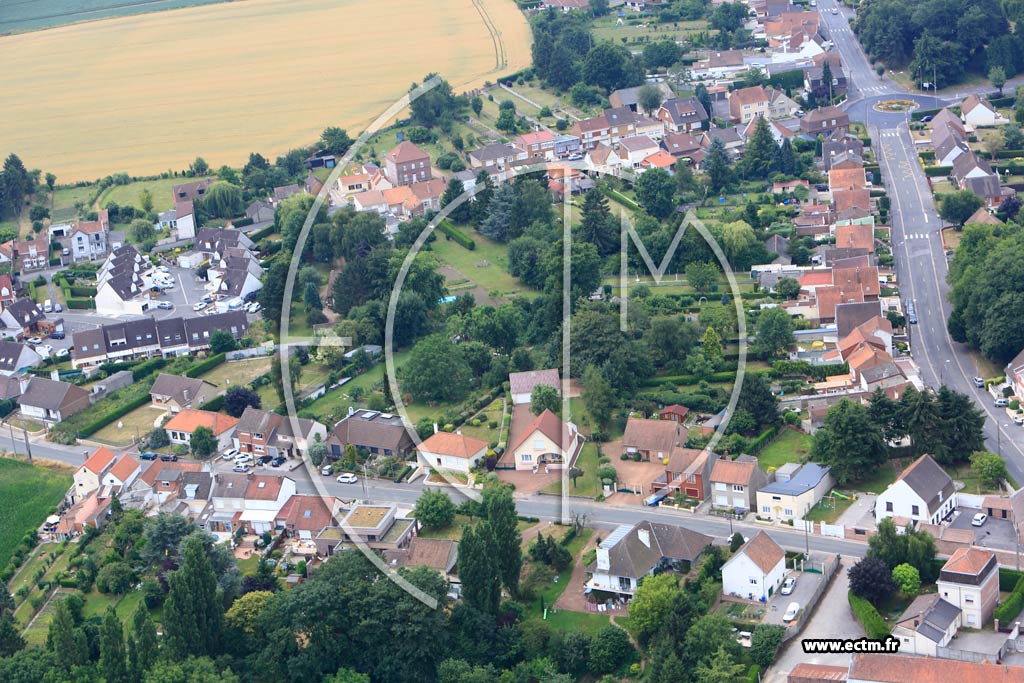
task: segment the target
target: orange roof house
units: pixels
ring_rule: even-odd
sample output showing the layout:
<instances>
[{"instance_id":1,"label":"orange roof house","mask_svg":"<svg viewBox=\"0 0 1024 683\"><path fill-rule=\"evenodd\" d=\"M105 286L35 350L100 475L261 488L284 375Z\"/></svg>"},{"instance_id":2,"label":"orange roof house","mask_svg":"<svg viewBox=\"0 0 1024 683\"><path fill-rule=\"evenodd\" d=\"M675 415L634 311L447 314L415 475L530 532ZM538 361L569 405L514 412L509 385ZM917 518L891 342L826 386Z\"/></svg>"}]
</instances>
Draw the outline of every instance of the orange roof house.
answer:
<instances>
[{"instance_id":1,"label":"orange roof house","mask_svg":"<svg viewBox=\"0 0 1024 683\"><path fill-rule=\"evenodd\" d=\"M866 187L867 183L865 170L863 167L851 168L833 169L829 171L829 189L834 192L838 190L851 189L862 189Z\"/></svg>"},{"instance_id":2,"label":"orange roof house","mask_svg":"<svg viewBox=\"0 0 1024 683\"><path fill-rule=\"evenodd\" d=\"M101 446L90 456L82 466L84 468L95 474L101 474L117 456L111 450L104 446Z\"/></svg>"},{"instance_id":3,"label":"orange roof house","mask_svg":"<svg viewBox=\"0 0 1024 683\"><path fill-rule=\"evenodd\" d=\"M862 297L864 301L876 300L880 293L880 285L877 266L869 267L841 268L833 268L833 282L835 286L840 288L844 296L852 296L856 297L858 292Z\"/></svg>"},{"instance_id":4,"label":"orange roof house","mask_svg":"<svg viewBox=\"0 0 1024 683\"><path fill-rule=\"evenodd\" d=\"M489 445L486 441L464 435L458 432L454 433L439 431L422 442L417 448L422 460L427 466L445 470L467 472L478 464L485 455Z\"/></svg>"},{"instance_id":5,"label":"orange roof house","mask_svg":"<svg viewBox=\"0 0 1024 683\"><path fill-rule=\"evenodd\" d=\"M841 248L866 249L873 254L875 250L874 237L874 228L869 224L844 224L836 226L836 247Z\"/></svg>"},{"instance_id":6,"label":"orange roof house","mask_svg":"<svg viewBox=\"0 0 1024 683\"><path fill-rule=\"evenodd\" d=\"M833 191L833 200L834 208L837 214L856 208L866 212L871 210L870 191L865 188L863 189L845 189Z\"/></svg>"},{"instance_id":7,"label":"orange roof house","mask_svg":"<svg viewBox=\"0 0 1024 683\"><path fill-rule=\"evenodd\" d=\"M238 423L238 419L233 417L209 411L189 409L185 409L176 414L169 422L164 425L165 430L173 430L191 433L200 426L209 428L217 437L227 431L233 429Z\"/></svg>"},{"instance_id":8,"label":"orange roof house","mask_svg":"<svg viewBox=\"0 0 1024 683\"><path fill-rule=\"evenodd\" d=\"M819 286L833 285L833 274L832 269L828 268L823 269L818 269L805 272L798 280L799 284L804 288L815 288Z\"/></svg>"}]
</instances>

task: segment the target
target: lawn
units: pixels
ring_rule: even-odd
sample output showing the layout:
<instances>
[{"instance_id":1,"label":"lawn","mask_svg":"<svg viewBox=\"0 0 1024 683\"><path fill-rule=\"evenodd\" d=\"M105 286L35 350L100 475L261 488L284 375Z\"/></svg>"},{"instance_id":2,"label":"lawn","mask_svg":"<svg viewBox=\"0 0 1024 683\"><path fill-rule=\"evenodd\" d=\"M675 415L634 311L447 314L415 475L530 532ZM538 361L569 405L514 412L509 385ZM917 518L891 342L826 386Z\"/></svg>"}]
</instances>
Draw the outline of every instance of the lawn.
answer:
<instances>
[{"instance_id":1,"label":"lawn","mask_svg":"<svg viewBox=\"0 0 1024 683\"><path fill-rule=\"evenodd\" d=\"M476 243L476 249L471 251L437 233L438 239L432 243L431 248L438 259L454 268L488 292L496 292L500 296L520 295L529 298L537 297L537 292L526 287L507 272L508 261L507 247L491 240L468 228L461 227Z\"/></svg>"},{"instance_id":2,"label":"lawn","mask_svg":"<svg viewBox=\"0 0 1024 683\"><path fill-rule=\"evenodd\" d=\"M826 497L813 507L805 517L808 521L823 522L832 524L851 506L854 501L852 497L845 499L837 497Z\"/></svg>"},{"instance_id":3,"label":"lawn","mask_svg":"<svg viewBox=\"0 0 1024 683\"><path fill-rule=\"evenodd\" d=\"M696 33L704 32L715 33L709 30L707 22L702 20L694 21L684 21L669 23L662 23L652 20L639 24L631 25L627 23L616 25L616 17L610 15L594 21L592 31L596 39L610 40L618 44L624 37L627 42L642 42L668 40L677 41L684 41L690 36Z\"/></svg>"},{"instance_id":4,"label":"lawn","mask_svg":"<svg viewBox=\"0 0 1024 683\"><path fill-rule=\"evenodd\" d=\"M425 538L452 540L460 541L463 527L469 524L473 526L479 521L479 518L471 518L465 515L460 514L456 514L453 523L447 527L440 529L421 529L418 535ZM520 520L517 523L517 530L520 532L529 527L531 523Z\"/></svg>"},{"instance_id":5,"label":"lawn","mask_svg":"<svg viewBox=\"0 0 1024 683\"><path fill-rule=\"evenodd\" d=\"M593 532L589 529L584 529L566 545L573 558L573 562L559 573L553 576L552 580L537 588L535 600L526 606L526 618L543 618L543 612L541 608L541 604L550 609L565 590L570 580L575 564L579 559L580 554Z\"/></svg>"},{"instance_id":6,"label":"lawn","mask_svg":"<svg viewBox=\"0 0 1024 683\"><path fill-rule=\"evenodd\" d=\"M201 376L202 379L218 387L225 388L230 385L244 385L269 372L271 365L271 357L257 358L225 362Z\"/></svg>"},{"instance_id":7,"label":"lawn","mask_svg":"<svg viewBox=\"0 0 1024 683\"><path fill-rule=\"evenodd\" d=\"M791 462L801 463L806 461L812 447L813 439L810 435L788 428L783 428L782 433L759 453L758 460L761 468L768 472L778 469L781 465Z\"/></svg>"},{"instance_id":8,"label":"lawn","mask_svg":"<svg viewBox=\"0 0 1024 683\"><path fill-rule=\"evenodd\" d=\"M954 480L964 482L964 487L963 492L973 494L991 494L998 495L1004 493L1002 487L990 487L982 484L982 480L973 473L969 464L946 467L947 472ZM1015 490L1017 487L1016 482L1012 478L1008 481Z\"/></svg>"},{"instance_id":9,"label":"lawn","mask_svg":"<svg viewBox=\"0 0 1024 683\"><path fill-rule=\"evenodd\" d=\"M346 413L349 406L365 406L365 401L352 401L351 392L356 389L362 392L364 396L371 392L376 384L385 376L386 364L382 359L380 362L340 387L328 392L305 409L322 421L329 421L327 416L335 416L334 419L340 419ZM269 384L260 388L259 393L264 399L264 407L271 404L277 405L277 398L273 388ZM394 359L396 370L401 368L411 353L407 350L394 353Z\"/></svg>"},{"instance_id":10,"label":"lawn","mask_svg":"<svg viewBox=\"0 0 1024 683\"><path fill-rule=\"evenodd\" d=\"M94 185L85 185L60 188L56 189L53 194L51 209L51 221L55 223L72 220L77 217L76 203L80 202L84 205L88 203L96 189Z\"/></svg>"},{"instance_id":11,"label":"lawn","mask_svg":"<svg viewBox=\"0 0 1024 683\"><path fill-rule=\"evenodd\" d=\"M112 422L93 434L90 438L114 446L125 447L134 443L137 437L143 436L153 429L155 422L164 412L147 404L132 411Z\"/></svg>"},{"instance_id":12,"label":"lawn","mask_svg":"<svg viewBox=\"0 0 1024 683\"><path fill-rule=\"evenodd\" d=\"M72 474L62 469L36 466L10 459L0 459L0 500L7 502L0 506L0 566L5 566L24 534L34 529L53 512L72 482Z\"/></svg>"},{"instance_id":13,"label":"lawn","mask_svg":"<svg viewBox=\"0 0 1024 683\"><path fill-rule=\"evenodd\" d=\"M888 462L875 470L871 476L861 481L851 484L851 488L861 491L872 493L881 493L895 480L898 473L895 467L891 462Z\"/></svg>"},{"instance_id":14,"label":"lawn","mask_svg":"<svg viewBox=\"0 0 1024 683\"><path fill-rule=\"evenodd\" d=\"M489 443L498 441L501 425L503 401L501 398L496 399L483 410L475 415L471 419L480 419L482 423L478 426L472 426L469 421L460 427L461 432L467 436L485 441ZM498 424L492 429L489 425L492 421Z\"/></svg>"},{"instance_id":15,"label":"lawn","mask_svg":"<svg viewBox=\"0 0 1024 683\"><path fill-rule=\"evenodd\" d=\"M576 465L584 474L576 480L575 486L570 479L568 495L593 498L601 493L601 483L597 475L598 467L598 459L597 444L592 441L587 441L584 446ZM561 494L561 481L556 481L543 488L543 492L555 495Z\"/></svg>"},{"instance_id":16,"label":"lawn","mask_svg":"<svg viewBox=\"0 0 1024 683\"><path fill-rule=\"evenodd\" d=\"M112 202L121 206L130 205L141 209L140 193L144 190L149 190L151 194L153 203L153 210L159 213L172 208L174 201L172 190L174 185L190 181L190 178L173 177L134 182L124 185L113 185L102 193L98 199L99 208L104 208Z\"/></svg>"},{"instance_id":17,"label":"lawn","mask_svg":"<svg viewBox=\"0 0 1024 683\"><path fill-rule=\"evenodd\" d=\"M592 637L604 627L610 624L610 617L605 614L559 610L549 612L546 620L549 626L559 631L565 632L574 631L581 631Z\"/></svg>"}]
</instances>

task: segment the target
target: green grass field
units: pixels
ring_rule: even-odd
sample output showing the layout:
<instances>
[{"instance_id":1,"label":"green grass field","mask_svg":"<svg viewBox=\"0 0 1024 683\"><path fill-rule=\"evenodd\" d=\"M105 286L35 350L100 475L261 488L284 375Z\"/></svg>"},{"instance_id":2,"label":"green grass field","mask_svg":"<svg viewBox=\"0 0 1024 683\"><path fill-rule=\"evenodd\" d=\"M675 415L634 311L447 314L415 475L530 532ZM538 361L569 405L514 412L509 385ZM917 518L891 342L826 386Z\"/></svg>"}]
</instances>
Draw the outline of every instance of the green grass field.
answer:
<instances>
[{"instance_id":1,"label":"green grass field","mask_svg":"<svg viewBox=\"0 0 1024 683\"><path fill-rule=\"evenodd\" d=\"M859 482L852 483L849 488L865 492L880 493L884 491L896 478L898 472L895 466L889 461L881 467L874 471L871 477L866 478Z\"/></svg>"},{"instance_id":2,"label":"green grass field","mask_svg":"<svg viewBox=\"0 0 1024 683\"><path fill-rule=\"evenodd\" d=\"M784 428L781 434L757 455L761 468L768 471L790 462L800 463L805 462L810 453L813 439L810 435L792 429Z\"/></svg>"},{"instance_id":3,"label":"green grass field","mask_svg":"<svg viewBox=\"0 0 1024 683\"><path fill-rule=\"evenodd\" d=\"M87 204L95 190L95 186L82 186L58 188L53 192L51 211L51 222L71 221L75 219L77 215L76 203L81 202Z\"/></svg>"},{"instance_id":4,"label":"green grass field","mask_svg":"<svg viewBox=\"0 0 1024 683\"><path fill-rule=\"evenodd\" d=\"M134 15L166 10L224 2L226 0L37 0L33 2L19 3L5 7L4 13L0 18L0 34L16 33L37 30L70 24L122 16Z\"/></svg>"},{"instance_id":5,"label":"green grass field","mask_svg":"<svg viewBox=\"0 0 1024 683\"><path fill-rule=\"evenodd\" d=\"M568 495L592 498L601 493L601 483L597 476L598 467L598 460L597 443L588 440L584 445L583 449L575 465L583 472L583 476L579 477L575 484L570 480L568 484ZM561 493L561 481L555 481L542 489L546 493L557 495Z\"/></svg>"},{"instance_id":6,"label":"green grass field","mask_svg":"<svg viewBox=\"0 0 1024 683\"><path fill-rule=\"evenodd\" d=\"M493 241L466 227L461 227L476 243L476 249L471 251L452 241L445 239L444 235L438 234L438 239L432 243L432 252L438 259L454 268L488 292L497 292L502 296L519 295L529 298L537 297L537 292L526 287L507 272L508 260L506 246Z\"/></svg>"},{"instance_id":7,"label":"green grass field","mask_svg":"<svg viewBox=\"0 0 1024 683\"><path fill-rule=\"evenodd\" d=\"M177 184L188 182L187 178L175 178L171 178L141 181L130 183L126 185L114 185L104 191L98 199L99 207L105 207L112 202L122 206L131 205L137 208L141 208L140 193L144 190L150 190L153 202L153 211L160 212L172 208L173 204L172 187Z\"/></svg>"},{"instance_id":8,"label":"green grass field","mask_svg":"<svg viewBox=\"0 0 1024 683\"><path fill-rule=\"evenodd\" d=\"M34 466L9 459L0 459L0 500L7 502L0 506L0 566L5 566L22 537L44 521L47 516L53 512L72 482L72 475L64 470Z\"/></svg>"}]
</instances>

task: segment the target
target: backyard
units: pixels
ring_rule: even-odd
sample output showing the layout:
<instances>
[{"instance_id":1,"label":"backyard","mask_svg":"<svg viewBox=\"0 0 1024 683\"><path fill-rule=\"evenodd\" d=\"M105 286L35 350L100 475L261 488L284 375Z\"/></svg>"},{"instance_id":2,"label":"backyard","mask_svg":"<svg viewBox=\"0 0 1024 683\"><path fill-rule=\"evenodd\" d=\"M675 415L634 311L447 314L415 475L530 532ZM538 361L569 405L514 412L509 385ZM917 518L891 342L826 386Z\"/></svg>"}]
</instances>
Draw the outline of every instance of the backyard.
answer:
<instances>
[{"instance_id":1,"label":"backyard","mask_svg":"<svg viewBox=\"0 0 1024 683\"><path fill-rule=\"evenodd\" d=\"M172 189L174 185L188 181L189 178L171 177L152 180L140 181L122 185L113 185L104 191L99 197L97 201L100 207L104 208L111 203L115 203L120 206L131 205L137 208L141 209L140 193L144 190L149 190L153 203L153 211L160 212L170 209L173 205Z\"/></svg>"},{"instance_id":2,"label":"backyard","mask_svg":"<svg viewBox=\"0 0 1024 683\"><path fill-rule=\"evenodd\" d=\"M229 385L244 385L269 372L271 365L271 357L263 357L222 363L208 372L201 376L202 379L220 388L226 389Z\"/></svg>"},{"instance_id":3,"label":"backyard","mask_svg":"<svg viewBox=\"0 0 1024 683\"><path fill-rule=\"evenodd\" d=\"M460 229L471 237L476 244L475 250L469 250L436 231L437 240L430 244L432 252L441 261L458 271L461 275L480 286L488 294L493 292L502 297L520 295L529 298L535 297L537 293L522 284L507 271L508 259L506 246L493 241L463 225Z\"/></svg>"},{"instance_id":4,"label":"backyard","mask_svg":"<svg viewBox=\"0 0 1024 683\"><path fill-rule=\"evenodd\" d=\"M802 463L806 461L811 451L813 439L810 435L790 428L783 428L779 436L775 439L758 454L758 460L761 468L767 472L773 471L787 463Z\"/></svg>"},{"instance_id":5,"label":"backyard","mask_svg":"<svg viewBox=\"0 0 1024 683\"><path fill-rule=\"evenodd\" d=\"M139 438L144 436L153 429L158 418L166 414L165 410L154 407L148 403L135 409L118 419L113 421L93 434L90 439L116 447L127 447L135 443Z\"/></svg>"}]
</instances>

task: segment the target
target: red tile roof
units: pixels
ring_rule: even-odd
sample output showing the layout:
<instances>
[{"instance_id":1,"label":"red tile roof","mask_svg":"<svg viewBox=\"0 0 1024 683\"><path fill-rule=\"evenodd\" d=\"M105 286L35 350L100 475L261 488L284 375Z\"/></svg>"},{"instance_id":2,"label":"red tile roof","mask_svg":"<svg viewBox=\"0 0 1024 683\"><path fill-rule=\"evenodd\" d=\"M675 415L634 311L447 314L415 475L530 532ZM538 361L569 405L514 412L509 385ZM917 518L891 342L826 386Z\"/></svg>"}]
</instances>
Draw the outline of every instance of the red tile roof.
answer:
<instances>
[{"instance_id":1,"label":"red tile roof","mask_svg":"<svg viewBox=\"0 0 1024 683\"><path fill-rule=\"evenodd\" d=\"M1014 667L987 662L975 663L935 658L885 654L855 654L852 660L849 673L850 679L880 683L947 683L951 681L958 683L1024 683L1024 667Z\"/></svg>"},{"instance_id":2,"label":"red tile roof","mask_svg":"<svg viewBox=\"0 0 1024 683\"><path fill-rule=\"evenodd\" d=\"M183 409L164 425L164 429L185 432L190 434L197 428L201 426L208 428L217 436L237 426L239 419L229 416L203 410Z\"/></svg>"},{"instance_id":3,"label":"red tile roof","mask_svg":"<svg viewBox=\"0 0 1024 683\"><path fill-rule=\"evenodd\" d=\"M87 459L83 465L84 468L96 474L98 474L105 470L110 463L115 459L116 455L110 450L104 446L101 446Z\"/></svg>"},{"instance_id":4,"label":"red tile roof","mask_svg":"<svg viewBox=\"0 0 1024 683\"><path fill-rule=\"evenodd\" d=\"M832 285L833 281L832 269L819 269L806 272L799 278L799 284L804 287L827 285Z\"/></svg>"},{"instance_id":5,"label":"red tile roof","mask_svg":"<svg viewBox=\"0 0 1024 683\"><path fill-rule=\"evenodd\" d=\"M425 452L462 458L471 458L488 447L488 442L456 433L451 433L439 431L425 440L418 448L421 452Z\"/></svg>"},{"instance_id":6,"label":"red tile roof","mask_svg":"<svg viewBox=\"0 0 1024 683\"><path fill-rule=\"evenodd\" d=\"M139 466L139 463L130 455L124 454L109 471L109 473L124 483Z\"/></svg>"},{"instance_id":7,"label":"red tile roof","mask_svg":"<svg viewBox=\"0 0 1024 683\"><path fill-rule=\"evenodd\" d=\"M284 477L263 475L255 475L250 479L245 495L245 500L276 500L282 487Z\"/></svg>"},{"instance_id":8,"label":"red tile roof","mask_svg":"<svg viewBox=\"0 0 1024 683\"><path fill-rule=\"evenodd\" d=\"M958 548L943 566L942 570L960 574L979 575L995 556L992 552L974 547Z\"/></svg>"}]
</instances>

